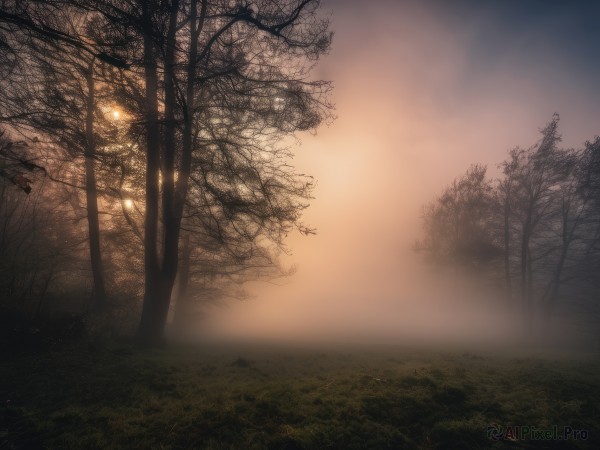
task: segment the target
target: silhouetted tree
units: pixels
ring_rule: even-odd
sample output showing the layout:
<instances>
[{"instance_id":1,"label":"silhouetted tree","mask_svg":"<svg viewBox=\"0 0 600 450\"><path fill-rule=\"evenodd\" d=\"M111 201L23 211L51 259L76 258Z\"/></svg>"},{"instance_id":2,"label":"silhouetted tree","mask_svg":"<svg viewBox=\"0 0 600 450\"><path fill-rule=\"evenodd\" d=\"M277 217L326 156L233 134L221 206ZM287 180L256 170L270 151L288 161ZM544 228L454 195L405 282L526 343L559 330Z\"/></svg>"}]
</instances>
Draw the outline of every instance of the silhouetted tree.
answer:
<instances>
[{"instance_id":1,"label":"silhouetted tree","mask_svg":"<svg viewBox=\"0 0 600 450\"><path fill-rule=\"evenodd\" d=\"M53 156L58 159L68 154L75 161L79 156L84 159L85 177L83 185L75 184L75 188L80 187L85 191L88 228L90 258L94 283L93 295L95 305L99 308L104 308L106 301L105 279L100 244L100 224L98 210L98 195L95 165L98 159L96 122L100 116L96 99L97 66L103 64L120 65L118 58L109 58L96 38L94 28L98 18L79 7L76 2L56 2L51 0L39 2L3 2L0 12L0 29L12 33L5 45L14 53L17 46L20 50L13 64L21 70L13 70L4 80L2 99L3 119L31 138L43 135L44 141L54 143L64 150Z\"/></svg>"},{"instance_id":2,"label":"silhouetted tree","mask_svg":"<svg viewBox=\"0 0 600 450\"><path fill-rule=\"evenodd\" d=\"M147 147L145 244L146 290L139 335L142 340L151 342L160 339L166 322L172 290L177 272L180 228L191 172L194 151L203 150L201 141L194 145L194 136L203 137L196 116L201 114L204 105L194 106L196 99L201 99L210 105L216 96L217 81L226 80L220 85L231 93L246 88L244 103L236 104L233 97L223 96L217 107L262 117L260 124L285 133L317 127L323 116L324 105L317 96L325 85L303 81L307 71L302 62L305 58L314 59L327 50L330 40L327 23L316 18L318 1L302 1L283 5L265 1L255 3L252 8L242 3L202 1L198 12L196 1L188 5L174 1L167 8L152 2L143 2L141 19L143 40L146 108L146 143ZM163 63L164 123L159 127L158 99L159 85L157 65ZM290 103L284 110L287 114L274 115L276 99L271 97L283 87L289 95L282 99ZM230 183L235 185L240 169L230 172ZM163 240L158 235L159 213L162 217ZM159 172L162 180L162 201L159 209ZM177 28L181 19L189 20L187 27ZM229 195L221 199L234 203L236 198ZM159 32L163 39L157 44L155 37ZM230 127L235 124L221 122L221 126ZM185 67L183 73L177 70L178 65ZM177 86L183 94L178 99Z\"/></svg>"},{"instance_id":3,"label":"silhouetted tree","mask_svg":"<svg viewBox=\"0 0 600 450\"><path fill-rule=\"evenodd\" d=\"M491 227L492 223L492 189L491 182L486 177L486 166L474 165L461 177L454 180L450 187L446 188L440 197L425 208L423 219L426 233L426 240L423 244L423 249L428 251L436 260L460 264L482 264L497 256L498 252L498 245Z\"/></svg>"},{"instance_id":4,"label":"silhouetted tree","mask_svg":"<svg viewBox=\"0 0 600 450\"><path fill-rule=\"evenodd\" d=\"M534 273L536 260L547 261L549 249L547 245L539 242L545 240L548 227L556 216L561 195L560 190L573 167L572 160L567 153L557 146L561 139L558 133L558 124L559 118L556 114L550 123L541 131L542 137L539 143L524 154L521 164L516 169L516 182L514 194L515 202L515 216L518 223L518 233L520 240L520 287L524 310L527 323L531 326L534 314ZM537 249L531 245L540 244Z\"/></svg>"},{"instance_id":5,"label":"silhouetted tree","mask_svg":"<svg viewBox=\"0 0 600 450\"><path fill-rule=\"evenodd\" d=\"M516 148L510 151L507 159L499 165L501 176L494 184L485 179L485 167L474 166L462 177L458 179L435 201L426 208L424 216L425 241L417 247L426 251L437 261L454 264L464 264L473 260L490 262L496 273L502 272L508 297L518 294L527 328L532 329L536 308L552 313L562 286L581 291L586 271L583 267L590 264L598 254L599 214L597 198L599 157L598 140L588 142L583 150L562 149L558 145L561 139L558 130L559 117L555 114L550 123L541 130L542 137L537 144L526 150ZM517 286L511 281L516 278L520 279ZM574 288L575 281L580 285Z\"/></svg>"},{"instance_id":6,"label":"silhouetted tree","mask_svg":"<svg viewBox=\"0 0 600 450\"><path fill-rule=\"evenodd\" d=\"M105 213L115 197L121 202L122 216L134 236L144 241L144 301L138 336L144 343L160 341L166 321L180 258L180 231L185 211L190 242L207 254L184 252L183 259L207 270L199 261L206 261L208 255L219 256L219 274L250 273L254 267L276 267L270 245L283 249L283 238L294 226L304 233L312 231L298 221L309 197L312 180L293 171L288 162L290 156L282 139L293 132L315 129L332 108L326 99L329 83L309 81L310 69L319 56L328 50L331 39L327 21L318 17L319 0L307 0L281 3L266 0L252 3L223 1L134 1L49 0L40 2L4 2L0 8L0 41L9 56L24 44L37 64L30 72L46 83L48 90L35 98L42 111L32 111L30 102L17 99L13 104L30 107L3 117L16 125L52 136L50 140L82 155L85 161L91 257L99 262L99 220L99 193L104 197ZM120 145L99 128L102 107L97 95L109 97L126 113L128 125ZM111 147L125 148L131 160L117 156ZM143 231L138 222L137 211L143 215ZM113 225L107 235L118 235ZM193 276L181 276L182 285Z\"/></svg>"}]
</instances>

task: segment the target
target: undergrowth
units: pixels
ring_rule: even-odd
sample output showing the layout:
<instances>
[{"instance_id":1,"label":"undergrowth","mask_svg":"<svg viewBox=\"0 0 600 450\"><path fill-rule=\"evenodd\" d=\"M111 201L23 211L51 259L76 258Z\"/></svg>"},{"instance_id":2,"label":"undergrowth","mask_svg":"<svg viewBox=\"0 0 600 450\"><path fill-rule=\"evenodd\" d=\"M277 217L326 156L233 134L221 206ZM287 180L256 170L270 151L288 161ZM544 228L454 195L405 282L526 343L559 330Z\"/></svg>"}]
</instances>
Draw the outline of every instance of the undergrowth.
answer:
<instances>
[{"instance_id":1,"label":"undergrowth","mask_svg":"<svg viewBox=\"0 0 600 450\"><path fill-rule=\"evenodd\" d=\"M464 353L378 349L357 351L202 347L182 347L140 350L125 343L105 342L63 346L36 353L14 356L3 364L0 373L2 402L0 445L2 449L60 448L65 449L376 449L600 448L599 362L579 359L562 360L481 356ZM586 440L492 440L488 434L490 424L563 430L564 425L589 432Z\"/></svg>"}]
</instances>

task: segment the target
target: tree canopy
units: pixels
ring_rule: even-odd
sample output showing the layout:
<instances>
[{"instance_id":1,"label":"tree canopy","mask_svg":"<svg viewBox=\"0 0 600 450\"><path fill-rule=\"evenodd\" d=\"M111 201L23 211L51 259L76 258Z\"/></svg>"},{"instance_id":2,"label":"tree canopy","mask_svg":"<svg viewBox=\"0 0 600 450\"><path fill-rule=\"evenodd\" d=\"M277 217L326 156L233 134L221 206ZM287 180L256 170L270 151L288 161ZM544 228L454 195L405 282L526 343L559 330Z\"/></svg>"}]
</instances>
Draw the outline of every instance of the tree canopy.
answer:
<instances>
[{"instance_id":1,"label":"tree canopy","mask_svg":"<svg viewBox=\"0 0 600 450\"><path fill-rule=\"evenodd\" d=\"M171 306L171 298L189 291L188 282L208 290L225 285L217 279L239 282L249 277L274 276L287 272L277 264L277 253L285 249L284 237L294 229L309 235L313 230L301 222L301 214L311 196L312 177L296 173L291 165L290 139L298 132L314 130L331 117L330 82L311 79L310 72L319 57L328 51L332 37L328 20L319 14L319 0L245 2L216 0L126 1L5 1L0 8L0 56L2 63L0 122L6 130L2 146L2 176L28 193L37 184L15 169L14 162L29 170L43 166L46 176L70 192L68 202L73 210L71 228L87 221L87 252L91 263L93 304L102 311L117 301L123 281L136 288L129 290L129 303L136 304L136 296L144 292L138 338L147 343L160 341ZM16 142L26 142L30 157L15 155Z\"/></svg>"},{"instance_id":2,"label":"tree canopy","mask_svg":"<svg viewBox=\"0 0 600 450\"><path fill-rule=\"evenodd\" d=\"M560 148L561 137L558 131L559 117L556 113L551 121L540 131L541 139L528 149L515 148L509 151L507 159L498 165L499 175L496 179L488 178L486 166L474 165L463 176L458 178L437 198L424 208L423 223L424 239L415 247L427 254L430 261L445 264L451 263L465 267L485 267L497 285L505 284L507 300L519 303L526 322L530 328L538 312L546 316L556 311L557 303L563 307L579 309L580 314L595 306L588 301L598 289L595 274L598 268L598 243L600 226L597 191L598 165L598 138L587 142L581 150ZM560 303L562 291L570 293Z\"/></svg>"}]
</instances>

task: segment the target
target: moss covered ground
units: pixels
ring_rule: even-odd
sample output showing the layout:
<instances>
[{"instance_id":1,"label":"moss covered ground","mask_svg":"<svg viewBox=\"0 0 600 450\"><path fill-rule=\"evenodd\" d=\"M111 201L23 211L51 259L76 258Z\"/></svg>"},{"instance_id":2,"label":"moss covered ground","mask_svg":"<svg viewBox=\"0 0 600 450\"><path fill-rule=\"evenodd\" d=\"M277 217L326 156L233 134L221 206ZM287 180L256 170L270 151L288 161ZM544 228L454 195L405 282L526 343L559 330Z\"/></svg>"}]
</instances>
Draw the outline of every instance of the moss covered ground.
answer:
<instances>
[{"instance_id":1,"label":"moss covered ground","mask_svg":"<svg viewBox=\"0 0 600 450\"><path fill-rule=\"evenodd\" d=\"M224 345L171 346L158 349L139 349L125 342L90 342L52 347L43 351L14 354L4 360L0 370L0 388L2 401L0 449L377 449L600 448L600 362L594 358L539 357L384 347L352 349L330 348L295 348ZM518 439L510 434L499 441L492 440L488 426L527 426L538 430L557 429L561 437L565 426L588 432L585 439L544 438L538 433L536 439Z\"/></svg>"}]
</instances>

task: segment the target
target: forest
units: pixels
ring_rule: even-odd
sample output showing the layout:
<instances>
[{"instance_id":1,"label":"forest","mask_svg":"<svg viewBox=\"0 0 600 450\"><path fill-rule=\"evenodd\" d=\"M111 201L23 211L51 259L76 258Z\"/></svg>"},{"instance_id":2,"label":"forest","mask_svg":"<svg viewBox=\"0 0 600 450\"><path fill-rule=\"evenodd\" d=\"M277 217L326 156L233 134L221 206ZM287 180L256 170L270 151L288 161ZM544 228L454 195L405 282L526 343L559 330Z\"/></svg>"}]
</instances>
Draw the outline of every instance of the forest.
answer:
<instances>
[{"instance_id":1,"label":"forest","mask_svg":"<svg viewBox=\"0 0 600 450\"><path fill-rule=\"evenodd\" d=\"M600 259L600 207L600 136L585 142L583 148L575 149L562 148L558 113L540 130L541 139L529 148L516 147L508 151L506 159L498 164L499 176L493 179L488 176L486 165L474 164L461 176L455 179L438 197L423 208L424 238L414 244L414 249L422 253L431 264L460 267L494 288L503 291L507 308L520 317L527 332L533 333L535 328L548 326L547 319L557 315L576 314L579 325L588 327L593 336L598 336L598 274Z\"/></svg>"},{"instance_id":2,"label":"forest","mask_svg":"<svg viewBox=\"0 0 600 450\"><path fill-rule=\"evenodd\" d=\"M90 318L90 326L110 328L133 326L141 342L154 343L161 341L170 310L182 325L190 315L201 314L197 305L225 296L239 295L239 284L248 279L285 276L289 270L278 264L278 253L285 251L283 238L294 229L309 235L313 231L301 221L301 212L309 203L313 182L310 176L294 172L289 148L296 132L314 129L332 117L328 82L309 79L313 63L328 50L331 39L327 21L316 14L320 2L252 3L225 2L4 1L0 13L1 88L0 115L2 259L0 277L3 309L32 320L59 314Z\"/></svg>"}]
</instances>

